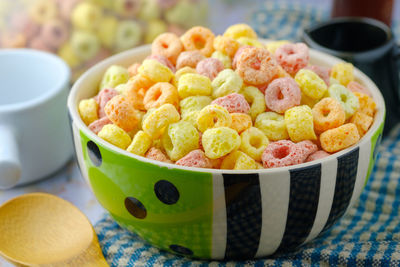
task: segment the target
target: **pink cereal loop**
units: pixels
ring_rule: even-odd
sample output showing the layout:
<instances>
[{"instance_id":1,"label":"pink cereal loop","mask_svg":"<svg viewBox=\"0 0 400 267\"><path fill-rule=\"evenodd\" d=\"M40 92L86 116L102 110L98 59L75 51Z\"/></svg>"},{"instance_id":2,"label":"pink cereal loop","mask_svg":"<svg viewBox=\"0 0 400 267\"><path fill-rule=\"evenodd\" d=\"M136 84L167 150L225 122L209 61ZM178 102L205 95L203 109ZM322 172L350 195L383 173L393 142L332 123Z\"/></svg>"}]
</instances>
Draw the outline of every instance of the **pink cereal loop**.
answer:
<instances>
[{"instance_id":1,"label":"pink cereal loop","mask_svg":"<svg viewBox=\"0 0 400 267\"><path fill-rule=\"evenodd\" d=\"M309 162L323 158L324 158L330 155L330 154L322 150L319 150L311 154L307 157L306 162Z\"/></svg>"},{"instance_id":2,"label":"pink cereal loop","mask_svg":"<svg viewBox=\"0 0 400 267\"><path fill-rule=\"evenodd\" d=\"M162 55L161 55L154 54L149 56L145 59L152 59L156 60L162 64L168 67L173 72L177 71L175 67L168 58Z\"/></svg>"},{"instance_id":3,"label":"pink cereal loop","mask_svg":"<svg viewBox=\"0 0 400 267\"><path fill-rule=\"evenodd\" d=\"M176 65L176 69L178 69L182 68L186 66L193 68L196 68L197 64L202 60L205 59L205 55L204 57L200 52L196 51L184 51L186 52L182 52L178 57Z\"/></svg>"},{"instance_id":4,"label":"pink cereal loop","mask_svg":"<svg viewBox=\"0 0 400 267\"><path fill-rule=\"evenodd\" d=\"M250 110L250 106L246 100L243 95L237 93L233 93L216 99L210 104L215 104L223 107L228 110L229 113L244 113L248 114Z\"/></svg>"},{"instance_id":5,"label":"pink cereal loop","mask_svg":"<svg viewBox=\"0 0 400 267\"><path fill-rule=\"evenodd\" d=\"M224 70L224 64L219 60L215 58L207 58L205 59L204 59L199 62L198 63L196 67L196 72L199 74L206 76L212 80L218 75L218 73Z\"/></svg>"},{"instance_id":6,"label":"pink cereal loop","mask_svg":"<svg viewBox=\"0 0 400 267\"><path fill-rule=\"evenodd\" d=\"M190 167L207 168L211 168L213 167L212 163L210 159L206 157L205 153L200 149L196 149L188 153L188 154L177 161L176 162L177 165Z\"/></svg>"},{"instance_id":7,"label":"pink cereal loop","mask_svg":"<svg viewBox=\"0 0 400 267\"><path fill-rule=\"evenodd\" d=\"M309 140L306 140L302 141L295 144L302 149L304 153L304 160L311 154L317 151L318 150L318 146L311 141Z\"/></svg>"},{"instance_id":8,"label":"pink cereal loop","mask_svg":"<svg viewBox=\"0 0 400 267\"><path fill-rule=\"evenodd\" d=\"M264 151L262 155L262 163L265 168L272 168L288 166L299 164L305 160L304 153L296 144L291 141L287 140L280 140L275 142L271 142Z\"/></svg>"},{"instance_id":9,"label":"pink cereal loop","mask_svg":"<svg viewBox=\"0 0 400 267\"><path fill-rule=\"evenodd\" d=\"M363 86L357 82L356 81L352 81L347 84L347 88L354 93L355 92L357 92L365 94L371 97L373 97L372 96L368 89Z\"/></svg>"},{"instance_id":10,"label":"pink cereal loop","mask_svg":"<svg viewBox=\"0 0 400 267\"><path fill-rule=\"evenodd\" d=\"M106 116L93 122L88 126L90 130L96 134L98 134L104 126L108 124L112 124L111 120L107 117Z\"/></svg>"},{"instance_id":11,"label":"pink cereal loop","mask_svg":"<svg viewBox=\"0 0 400 267\"><path fill-rule=\"evenodd\" d=\"M306 67L308 63L309 59L309 50L307 46L303 43L290 43L279 46L275 52L275 57L277 61L283 68L287 72L292 75L302 68Z\"/></svg>"},{"instance_id":12,"label":"pink cereal loop","mask_svg":"<svg viewBox=\"0 0 400 267\"><path fill-rule=\"evenodd\" d=\"M301 97L301 91L299 87L293 78L287 77L275 79L270 83L265 91L265 101L268 108L278 113L284 113L288 109L298 105L300 105Z\"/></svg>"},{"instance_id":13,"label":"pink cereal loop","mask_svg":"<svg viewBox=\"0 0 400 267\"><path fill-rule=\"evenodd\" d=\"M99 113L98 111L99 118L102 118L107 115L106 114L104 110L104 108L109 100L110 100L115 96L119 94L115 89L110 88L106 88L106 89L101 90L98 95Z\"/></svg>"},{"instance_id":14,"label":"pink cereal loop","mask_svg":"<svg viewBox=\"0 0 400 267\"><path fill-rule=\"evenodd\" d=\"M311 70L319 76L325 83L328 87L330 84L330 69L322 66L312 65L310 65L305 67L305 69L307 69Z\"/></svg>"}]
</instances>

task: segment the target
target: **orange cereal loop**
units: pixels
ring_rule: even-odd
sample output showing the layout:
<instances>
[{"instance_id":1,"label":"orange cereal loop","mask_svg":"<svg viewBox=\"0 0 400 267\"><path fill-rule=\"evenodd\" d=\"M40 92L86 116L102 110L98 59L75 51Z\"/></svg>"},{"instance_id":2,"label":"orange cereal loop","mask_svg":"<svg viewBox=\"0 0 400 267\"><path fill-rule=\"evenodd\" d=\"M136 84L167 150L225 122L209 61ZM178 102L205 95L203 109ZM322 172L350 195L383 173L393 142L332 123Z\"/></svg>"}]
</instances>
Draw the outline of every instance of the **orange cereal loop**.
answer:
<instances>
[{"instance_id":1,"label":"orange cereal loop","mask_svg":"<svg viewBox=\"0 0 400 267\"><path fill-rule=\"evenodd\" d=\"M188 51L192 51L196 50L198 51L203 55L207 57L210 57L214 50L213 44L214 42L214 35L211 30L208 29L204 27L198 26L197 26L188 30L186 33L181 36L181 40L185 50Z\"/></svg>"},{"instance_id":2,"label":"orange cereal loop","mask_svg":"<svg viewBox=\"0 0 400 267\"><path fill-rule=\"evenodd\" d=\"M176 34L167 32L167 33L160 34L153 42L152 45L152 54L159 55L163 55L175 65L177 59L179 55L183 50L183 46L181 41L177 35Z\"/></svg>"},{"instance_id":3,"label":"orange cereal loop","mask_svg":"<svg viewBox=\"0 0 400 267\"><path fill-rule=\"evenodd\" d=\"M330 153L336 152L342 150L355 144L359 141L360 137L358 130L355 124L351 123L347 123L339 127L325 131L320 136L320 141L322 149Z\"/></svg>"},{"instance_id":4,"label":"orange cereal loop","mask_svg":"<svg viewBox=\"0 0 400 267\"><path fill-rule=\"evenodd\" d=\"M344 124L345 120L345 112L341 104L336 99L328 97L329 98L323 98L322 100L315 104L312 110L314 124L314 128L317 133L320 133L325 131L331 129L338 127Z\"/></svg>"},{"instance_id":5,"label":"orange cereal loop","mask_svg":"<svg viewBox=\"0 0 400 267\"><path fill-rule=\"evenodd\" d=\"M108 101L104 109L107 116L114 124L121 128L126 132L129 132L135 129L139 122L139 119L137 111L133 106L132 102L128 100L128 98L122 95L118 95L113 97L110 101Z\"/></svg>"},{"instance_id":6,"label":"orange cereal loop","mask_svg":"<svg viewBox=\"0 0 400 267\"><path fill-rule=\"evenodd\" d=\"M357 127L360 137L364 136L372 124L373 122L373 117L370 116L362 112L358 111L351 117L350 122L355 124Z\"/></svg>"},{"instance_id":7,"label":"orange cereal loop","mask_svg":"<svg viewBox=\"0 0 400 267\"><path fill-rule=\"evenodd\" d=\"M233 58L240 45L236 40L230 37L229 37L218 35L214 40L213 46L216 51L219 51L229 56L229 57Z\"/></svg>"},{"instance_id":8,"label":"orange cereal loop","mask_svg":"<svg viewBox=\"0 0 400 267\"><path fill-rule=\"evenodd\" d=\"M279 70L278 65L271 55L267 49L259 48L246 48L242 53L238 59L236 71L245 83L252 85L260 85L268 83L275 77L277 76Z\"/></svg>"},{"instance_id":9,"label":"orange cereal loop","mask_svg":"<svg viewBox=\"0 0 400 267\"><path fill-rule=\"evenodd\" d=\"M232 121L230 128L234 129L235 130L240 134L241 133L252 126L252 120L250 116L244 113L231 113Z\"/></svg>"},{"instance_id":10,"label":"orange cereal loop","mask_svg":"<svg viewBox=\"0 0 400 267\"><path fill-rule=\"evenodd\" d=\"M376 106L376 104L372 98L366 94L358 92L353 92L356 97L358 98L360 106L359 111L366 114L367 115L373 117L375 112Z\"/></svg>"},{"instance_id":11,"label":"orange cereal loop","mask_svg":"<svg viewBox=\"0 0 400 267\"><path fill-rule=\"evenodd\" d=\"M166 82L159 82L154 85L148 89L144 97L143 102L145 109L148 110L152 108L157 108L164 104L169 103L173 105L177 108L178 108L179 104L179 97L177 89L171 84Z\"/></svg>"},{"instance_id":12,"label":"orange cereal loop","mask_svg":"<svg viewBox=\"0 0 400 267\"><path fill-rule=\"evenodd\" d=\"M141 64L139 63L134 63L130 66L129 66L127 70L128 70L129 77L132 77L137 75L138 73L138 68L139 68Z\"/></svg>"},{"instance_id":13,"label":"orange cereal loop","mask_svg":"<svg viewBox=\"0 0 400 267\"><path fill-rule=\"evenodd\" d=\"M145 110L143 102L144 97L146 92L153 84L153 83L150 79L145 76L138 74L130 79L127 83L126 85L126 89L123 91L123 95L127 97L132 103L134 107L135 108L141 110Z\"/></svg>"}]
</instances>

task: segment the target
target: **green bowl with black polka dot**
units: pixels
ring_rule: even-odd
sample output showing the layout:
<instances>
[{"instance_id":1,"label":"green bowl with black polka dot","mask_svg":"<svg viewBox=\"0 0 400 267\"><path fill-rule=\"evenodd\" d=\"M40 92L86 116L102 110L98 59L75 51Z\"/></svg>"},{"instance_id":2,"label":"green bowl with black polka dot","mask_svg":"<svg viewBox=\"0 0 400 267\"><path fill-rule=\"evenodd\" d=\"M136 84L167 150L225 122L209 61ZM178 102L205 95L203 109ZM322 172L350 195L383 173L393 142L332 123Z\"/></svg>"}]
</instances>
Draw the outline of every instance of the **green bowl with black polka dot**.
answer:
<instances>
[{"instance_id":1,"label":"green bowl with black polka dot","mask_svg":"<svg viewBox=\"0 0 400 267\"><path fill-rule=\"evenodd\" d=\"M355 73L356 79L370 89L377 106L374 123L365 136L355 145L325 158L311 162L293 166L272 169L241 171L206 169L184 167L152 160L129 153L101 139L97 135L90 131L80 118L77 107L80 100L94 96L97 92L99 83L106 69L113 64L128 66L135 62L141 62L151 51L150 46L143 46L111 57L94 66L81 76L72 88L68 101L77 159L83 176L101 204L121 226L137 234L152 245L171 252L195 258L210 259L251 259L295 250L331 227L357 200L372 170L376 154L376 147L380 143L385 113L385 105L381 94L372 81L356 68ZM309 57L312 64L329 67L338 62L337 58L312 50Z\"/></svg>"}]
</instances>

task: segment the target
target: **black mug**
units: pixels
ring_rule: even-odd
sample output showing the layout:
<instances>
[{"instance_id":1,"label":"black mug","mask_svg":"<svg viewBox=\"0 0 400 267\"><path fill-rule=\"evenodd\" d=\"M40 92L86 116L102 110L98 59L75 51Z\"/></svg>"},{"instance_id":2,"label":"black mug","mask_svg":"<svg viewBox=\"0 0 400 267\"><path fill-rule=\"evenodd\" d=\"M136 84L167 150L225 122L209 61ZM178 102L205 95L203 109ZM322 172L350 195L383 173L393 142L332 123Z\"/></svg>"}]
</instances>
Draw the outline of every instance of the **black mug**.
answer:
<instances>
[{"instance_id":1,"label":"black mug","mask_svg":"<svg viewBox=\"0 0 400 267\"><path fill-rule=\"evenodd\" d=\"M303 39L310 47L343 59L344 60L352 63L372 79L380 90L384 98L386 106L386 115L384 135L400 121L400 80L399 76L400 66L400 47L396 44L392 32L388 26L381 22L373 19L360 17L341 17L320 23L304 30L303 35Z\"/></svg>"}]
</instances>

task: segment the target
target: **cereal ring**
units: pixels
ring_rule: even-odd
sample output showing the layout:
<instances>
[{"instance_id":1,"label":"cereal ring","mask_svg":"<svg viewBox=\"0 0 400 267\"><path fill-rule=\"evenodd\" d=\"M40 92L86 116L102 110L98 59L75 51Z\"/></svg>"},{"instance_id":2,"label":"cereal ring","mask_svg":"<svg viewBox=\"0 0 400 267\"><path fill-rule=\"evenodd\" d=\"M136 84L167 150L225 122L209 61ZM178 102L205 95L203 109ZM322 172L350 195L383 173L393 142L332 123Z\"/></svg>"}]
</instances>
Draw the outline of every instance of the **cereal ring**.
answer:
<instances>
[{"instance_id":1,"label":"cereal ring","mask_svg":"<svg viewBox=\"0 0 400 267\"><path fill-rule=\"evenodd\" d=\"M200 149L197 149L190 152L185 156L178 160L175 164L182 166L192 167L203 168L213 168L213 165L210 159L206 157L204 152Z\"/></svg>"},{"instance_id":2,"label":"cereal ring","mask_svg":"<svg viewBox=\"0 0 400 267\"><path fill-rule=\"evenodd\" d=\"M346 63L342 62L344 63L338 63L333 66L331 70L331 77L335 79L341 84L346 87L348 83L354 80L354 76L353 71L354 68L352 64L350 63Z\"/></svg>"},{"instance_id":3,"label":"cereal ring","mask_svg":"<svg viewBox=\"0 0 400 267\"><path fill-rule=\"evenodd\" d=\"M141 8L142 4L140 0L114 0L113 3L113 8L115 12L121 16L130 18L131 17L135 17L138 13Z\"/></svg>"},{"instance_id":4,"label":"cereal ring","mask_svg":"<svg viewBox=\"0 0 400 267\"><path fill-rule=\"evenodd\" d=\"M278 141L276 140L287 139L289 138L284 118L284 116L274 112L266 112L258 115L255 121L255 126L259 129L266 135L269 140Z\"/></svg>"},{"instance_id":5,"label":"cereal ring","mask_svg":"<svg viewBox=\"0 0 400 267\"><path fill-rule=\"evenodd\" d=\"M257 39L257 35L253 29L248 25L246 24L234 24L236 25L231 25L231 26L227 28L223 35L223 36L228 37L235 39L237 39L241 37L247 37L253 39Z\"/></svg>"},{"instance_id":6,"label":"cereal ring","mask_svg":"<svg viewBox=\"0 0 400 267\"><path fill-rule=\"evenodd\" d=\"M231 58L227 55L219 51L215 51L211 56L211 58L213 58L217 59L223 63L224 67L225 68L230 69L228 68L232 68L232 62Z\"/></svg>"},{"instance_id":7,"label":"cereal ring","mask_svg":"<svg viewBox=\"0 0 400 267\"><path fill-rule=\"evenodd\" d=\"M309 140L305 140L297 143L296 144L303 152L303 161L311 154L317 151L318 150L318 146L311 141Z\"/></svg>"},{"instance_id":8,"label":"cereal ring","mask_svg":"<svg viewBox=\"0 0 400 267\"><path fill-rule=\"evenodd\" d=\"M196 68L197 64L202 60L205 59L205 56L200 53L201 52L194 50L196 51L187 51L183 52L178 56L176 64L176 68L179 69L187 66L192 68Z\"/></svg>"},{"instance_id":9,"label":"cereal ring","mask_svg":"<svg viewBox=\"0 0 400 267\"><path fill-rule=\"evenodd\" d=\"M248 48L252 48L252 46L247 45L243 46L239 47L239 48L236 52L233 58L232 63L232 68L235 69L236 69L237 65L237 63L241 55L247 47Z\"/></svg>"},{"instance_id":10,"label":"cereal ring","mask_svg":"<svg viewBox=\"0 0 400 267\"><path fill-rule=\"evenodd\" d=\"M127 70L128 70L129 76L130 78L136 76L138 73L138 68L139 68L141 64L139 63L133 63L133 64L129 66Z\"/></svg>"},{"instance_id":11,"label":"cereal ring","mask_svg":"<svg viewBox=\"0 0 400 267\"><path fill-rule=\"evenodd\" d=\"M166 66L173 72L177 71L176 70L175 66L165 57L166 56L153 54L149 56L145 59L152 59L156 60L162 64Z\"/></svg>"},{"instance_id":12,"label":"cereal ring","mask_svg":"<svg viewBox=\"0 0 400 267\"><path fill-rule=\"evenodd\" d=\"M27 2L26 7L31 6L29 12L30 15L34 21L40 24L42 24L57 17L58 11L56 4L54 1L42 0L37 0L39 1L32 2L28 4Z\"/></svg>"},{"instance_id":13,"label":"cereal ring","mask_svg":"<svg viewBox=\"0 0 400 267\"><path fill-rule=\"evenodd\" d=\"M252 127L243 132L240 136L241 138L241 144L239 149L248 155L252 158L257 161L261 161L261 157L265 149L268 145L269 143L268 139L264 133L260 130L258 128Z\"/></svg>"},{"instance_id":14,"label":"cereal ring","mask_svg":"<svg viewBox=\"0 0 400 267\"><path fill-rule=\"evenodd\" d=\"M202 143L206 156L211 159L215 159L220 158L239 148L241 140L240 137L236 131L230 128L226 127L218 127L216 128L212 128L205 131L202 136Z\"/></svg>"},{"instance_id":15,"label":"cereal ring","mask_svg":"<svg viewBox=\"0 0 400 267\"><path fill-rule=\"evenodd\" d=\"M229 37L218 35L214 40L213 46L215 50L227 55L230 57L233 57L238 49L239 49L240 45L235 39Z\"/></svg>"},{"instance_id":16,"label":"cereal ring","mask_svg":"<svg viewBox=\"0 0 400 267\"><path fill-rule=\"evenodd\" d=\"M331 71L327 68L322 66L313 65L309 65L304 68L312 71L318 75L325 83L328 87L330 82L330 77L329 72Z\"/></svg>"},{"instance_id":17,"label":"cereal ring","mask_svg":"<svg viewBox=\"0 0 400 267\"><path fill-rule=\"evenodd\" d=\"M72 33L72 35L70 41L74 52L81 60L86 61L91 59L97 54L100 49L100 43L97 37L97 36L92 33L83 31L76 31Z\"/></svg>"},{"instance_id":18,"label":"cereal ring","mask_svg":"<svg viewBox=\"0 0 400 267\"><path fill-rule=\"evenodd\" d=\"M266 47L271 54L274 55L277 48L285 44L287 44L290 42L286 40L279 40L277 41L268 42L266 45Z\"/></svg>"},{"instance_id":19,"label":"cereal ring","mask_svg":"<svg viewBox=\"0 0 400 267\"><path fill-rule=\"evenodd\" d=\"M190 67L186 66L176 71L175 76L173 78L171 83L176 87L178 87L179 80L181 76L188 73L192 73L196 74L196 70Z\"/></svg>"},{"instance_id":20,"label":"cereal ring","mask_svg":"<svg viewBox=\"0 0 400 267\"><path fill-rule=\"evenodd\" d=\"M308 156L305 162L309 162L323 158L324 158L330 155L330 154L322 150L319 150L315 152Z\"/></svg>"},{"instance_id":21,"label":"cereal ring","mask_svg":"<svg viewBox=\"0 0 400 267\"><path fill-rule=\"evenodd\" d=\"M199 148L199 135L197 129L191 124L185 121L181 121L174 123L170 124L164 132L161 139L162 144L168 155L170 159L174 161L178 160L187 154L191 151Z\"/></svg>"},{"instance_id":22,"label":"cereal ring","mask_svg":"<svg viewBox=\"0 0 400 267\"><path fill-rule=\"evenodd\" d=\"M194 111L199 111L212 102L212 101L211 97L207 96L191 96L181 100L179 104L181 113L183 115L186 113Z\"/></svg>"},{"instance_id":23,"label":"cereal ring","mask_svg":"<svg viewBox=\"0 0 400 267\"><path fill-rule=\"evenodd\" d=\"M139 119L138 115L137 110L135 110L132 104L128 99L128 98L122 95L116 95L112 99L108 101L104 108L104 110L108 118L116 125L124 130L124 131L129 132L135 129L139 123Z\"/></svg>"},{"instance_id":24,"label":"cereal ring","mask_svg":"<svg viewBox=\"0 0 400 267\"><path fill-rule=\"evenodd\" d=\"M288 78L279 78L274 80L270 83L265 91L265 98L266 106L273 111L280 113L284 113L287 109L291 108L300 104L301 98L301 93L300 89L296 83L292 78L286 77Z\"/></svg>"},{"instance_id":25,"label":"cereal ring","mask_svg":"<svg viewBox=\"0 0 400 267\"><path fill-rule=\"evenodd\" d=\"M262 155L262 163L265 168L272 168L288 166L299 164L304 162L304 156L302 150L296 144L289 140L281 140L274 142L270 143L265 150Z\"/></svg>"},{"instance_id":26,"label":"cereal ring","mask_svg":"<svg viewBox=\"0 0 400 267\"><path fill-rule=\"evenodd\" d=\"M213 44L214 40L214 34L208 29L204 27L198 26L197 26L190 29L185 33L181 36L181 41L186 51L192 51L196 50L198 51L203 55L209 58L214 50Z\"/></svg>"},{"instance_id":27,"label":"cereal ring","mask_svg":"<svg viewBox=\"0 0 400 267\"><path fill-rule=\"evenodd\" d=\"M339 127L325 131L320 136L320 140L322 149L330 153L336 152L351 146L352 145L357 143L360 138L356 125L352 123L348 123Z\"/></svg>"},{"instance_id":28,"label":"cereal ring","mask_svg":"<svg viewBox=\"0 0 400 267\"><path fill-rule=\"evenodd\" d=\"M96 32L97 35L102 45L106 47L107 48L111 49L114 47L115 41L116 31L118 26L118 22L117 18L111 15L105 15L99 22L98 28Z\"/></svg>"},{"instance_id":29,"label":"cereal ring","mask_svg":"<svg viewBox=\"0 0 400 267\"><path fill-rule=\"evenodd\" d=\"M129 74L126 68L116 65L111 65L106 71L104 75L100 84L100 90L102 90L105 88L115 88L117 85L122 84L127 82L129 78Z\"/></svg>"},{"instance_id":30,"label":"cereal ring","mask_svg":"<svg viewBox=\"0 0 400 267\"><path fill-rule=\"evenodd\" d=\"M90 98L92 99L88 99L82 100L79 102L78 109L80 115L83 121L87 126L98 119L98 105L94 98Z\"/></svg>"},{"instance_id":31,"label":"cereal ring","mask_svg":"<svg viewBox=\"0 0 400 267\"><path fill-rule=\"evenodd\" d=\"M352 92L342 85L336 84L334 84L329 87L328 92L329 96L339 101L343 108L346 114L346 119L350 118L360 107L359 99Z\"/></svg>"},{"instance_id":32,"label":"cereal ring","mask_svg":"<svg viewBox=\"0 0 400 267\"><path fill-rule=\"evenodd\" d=\"M176 107L178 107L179 101L179 97L177 89L172 85L169 83L163 82L159 82L161 83L157 83L148 89L144 97L143 102L145 109L148 110L151 108L157 108L164 104L169 103L175 106Z\"/></svg>"},{"instance_id":33,"label":"cereal ring","mask_svg":"<svg viewBox=\"0 0 400 267\"><path fill-rule=\"evenodd\" d=\"M336 99L328 97L329 98L324 98L316 104L314 106L312 109L312 113L314 122L314 128L317 133L321 133L327 130L335 128L340 126L344 124L346 118L345 112L342 106Z\"/></svg>"},{"instance_id":34,"label":"cereal ring","mask_svg":"<svg viewBox=\"0 0 400 267\"><path fill-rule=\"evenodd\" d=\"M218 105L212 104L211 105L205 106L200 112L197 118L197 126L200 131L203 132L210 128L221 127L230 127L232 122L232 118L228 111L224 108Z\"/></svg>"},{"instance_id":35,"label":"cereal ring","mask_svg":"<svg viewBox=\"0 0 400 267\"><path fill-rule=\"evenodd\" d=\"M258 115L266 111L266 106L263 93L261 93L256 87L250 86L248 86L243 88L239 93L243 94L246 100L250 105L250 112L249 110L250 116L251 116L253 121L257 118Z\"/></svg>"},{"instance_id":36,"label":"cereal ring","mask_svg":"<svg viewBox=\"0 0 400 267\"><path fill-rule=\"evenodd\" d=\"M199 74L195 74L189 73L180 77L178 83L178 92L181 99L191 96L200 95L210 95L212 90L211 83L210 79L207 77Z\"/></svg>"},{"instance_id":37,"label":"cereal ring","mask_svg":"<svg viewBox=\"0 0 400 267\"><path fill-rule=\"evenodd\" d=\"M148 135L143 131L138 131L135 135L131 143L126 150L131 153L141 156L143 156L151 146L152 144L152 140L150 136Z\"/></svg>"},{"instance_id":38,"label":"cereal ring","mask_svg":"<svg viewBox=\"0 0 400 267\"><path fill-rule=\"evenodd\" d=\"M59 49L58 54L58 56L62 58L69 66L70 68L74 68L79 66L81 64L81 60L75 53L70 43L66 43Z\"/></svg>"},{"instance_id":39,"label":"cereal ring","mask_svg":"<svg viewBox=\"0 0 400 267\"><path fill-rule=\"evenodd\" d=\"M92 3L84 1L82 1L82 2L76 5L71 15L71 21L74 27L78 28L78 29L90 32L94 30L99 24L102 19L102 9L98 6Z\"/></svg>"},{"instance_id":40,"label":"cereal ring","mask_svg":"<svg viewBox=\"0 0 400 267\"><path fill-rule=\"evenodd\" d=\"M142 127L144 132L145 132L154 139L156 139L160 137L169 124L177 122L180 120L180 114L173 105L169 104L164 104L152 112L148 114L148 116L143 118Z\"/></svg>"},{"instance_id":41,"label":"cereal ring","mask_svg":"<svg viewBox=\"0 0 400 267\"><path fill-rule=\"evenodd\" d=\"M360 137L364 136L372 124L373 122L373 117L370 116L360 111L358 111L351 117L350 122L355 124L359 133Z\"/></svg>"},{"instance_id":42,"label":"cereal ring","mask_svg":"<svg viewBox=\"0 0 400 267\"><path fill-rule=\"evenodd\" d=\"M104 89L99 92L97 100L99 105L99 118L102 118L106 116L104 109L108 101L112 99L115 96L119 94L115 89L109 88L111 89L105 88L107 89Z\"/></svg>"},{"instance_id":43,"label":"cereal ring","mask_svg":"<svg viewBox=\"0 0 400 267\"><path fill-rule=\"evenodd\" d=\"M287 110L284 115L284 119L289 136L292 141L297 142L304 140L315 140L316 136L314 130L312 111L310 107L306 105L301 106L297 106Z\"/></svg>"},{"instance_id":44,"label":"cereal ring","mask_svg":"<svg viewBox=\"0 0 400 267\"><path fill-rule=\"evenodd\" d=\"M173 72L167 67L161 63L156 60L152 59L145 59L142 63L138 70L139 74L141 74L148 77L149 78L154 82L169 82L173 76Z\"/></svg>"},{"instance_id":45,"label":"cereal ring","mask_svg":"<svg viewBox=\"0 0 400 267\"><path fill-rule=\"evenodd\" d=\"M292 75L296 73L301 69L307 66L309 59L309 50L307 46L303 43L288 43L290 44L285 44L277 48L275 52L275 57L277 61L283 68L287 72Z\"/></svg>"},{"instance_id":46,"label":"cereal ring","mask_svg":"<svg viewBox=\"0 0 400 267\"><path fill-rule=\"evenodd\" d=\"M40 36L46 44L55 49L59 48L68 38L68 28L65 22L64 22L60 20L53 20L44 24L41 30L40 35Z\"/></svg>"},{"instance_id":47,"label":"cereal ring","mask_svg":"<svg viewBox=\"0 0 400 267\"><path fill-rule=\"evenodd\" d=\"M232 121L230 128L234 129L235 130L240 134L241 133L252 126L252 121L250 116L244 113L231 113Z\"/></svg>"},{"instance_id":48,"label":"cereal ring","mask_svg":"<svg viewBox=\"0 0 400 267\"><path fill-rule=\"evenodd\" d=\"M244 170L257 169L257 166L255 161L249 156L245 153L241 151L233 151L227 156L223 159L220 168L223 169L240 170Z\"/></svg>"},{"instance_id":49,"label":"cereal ring","mask_svg":"<svg viewBox=\"0 0 400 267\"><path fill-rule=\"evenodd\" d=\"M351 91L354 93L356 92L365 94L371 97L372 97L371 93L368 90L368 89L357 82L356 81L352 81L348 83L346 87Z\"/></svg>"},{"instance_id":50,"label":"cereal ring","mask_svg":"<svg viewBox=\"0 0 400 267\"><path fill-rule=\"evenodd\" d=\"M96 134L98 134L104 126L108 124L112 124L112 122L107 118L109 117L104 117L99 119L95 121L94 121L88 126L90 130Z\"/></svg>"},{"instance_id":51,"label":"cereal ring","mask_svg":"<svg viewBox=\"0 0 400 267\"><path fill-rule=\"evenodd\" d=\"M250 109L250 107L244 96L241 94L235 93L234 93L215 99L212 103L223 107L228 110L229 113L249 113Z\"/></svg>"},{"instance_id":52,"label":"cereal ring","mask_svg":"<svg viewBox=\"0 0 400 267\"><path fill-rule=\"evenodd\" d=\"M269 83L274 76L277 75L278 71L277 65L275 61L270 54L267 49L259 48L248 48L243 50L237 62L236 70L239 75L245 83L252 85L259 85Z\"/></svg>"},{"instance_id":53,"label":"cereal ring","mask_svg":"<svg viewBox=\"0 0 400 267\"><path fill-rule=\"evenodd\" d=\"M373 99L369 96L365 94L357 92L355 92L354 95L358 98L360 106L359 109L359 111L369 116L373 117L375 112L376 106L376 104Z\"/></svg>"},{"instance_id":54,"label":"cereal ring","mask_svg":"<svg viewBox=\"0 0 400 267\"><path fill-rule=\"evenodd\" d=\"M232 93L236 93L239 92L243 84L243 80L242 79L237 73L230 69L226 69L222 71L213 79L212 84L212 94L213 98L216 98L225 96Z\"/></svg>"},{"instance_id":55,"label":"cereal ring","mask_svg":"<svg viewBox=\"0 0 400 267\"><path fill-rule=\"evenodd\" d=\"M154 84L150 79L143 75L139 74L131 78L126 84L126 88L123 92L123 96L124 95L129 98L135 108L141 110L145 110L143 102L145 94L150 87Z\"/></svg>"},{"instance_id":56,"label":"cereal ring","mask_svg":"<svg viewBox=\"0 0 400 267\"><path fill-rule=\"evenodd\" d=\"M254 39L246 37L241 37L237 39L237 42L241 45L248 45L259 48L265 48L265 47L261 42L256 39Z\"/></svg>"},{"instance_id":57,"label":"cereal ring","mask_svg":"<svg viewBox=\"0 0 400 267\"><path fill-rule=\"evenodd\" d=\"M106 124L101 130L98 134L99 137L108 142L120 148L125 150L129 145L131 143L131 139L129 135L122 129L116 125L114 124Z\"/></svg>"},{"instance_id":58,"label":"cereal ring","mask_svg":"<svg viewBox=\"0 0 400 267\"><path fill-rule=\"evenodd\" d=\"M203 75L207 77L212 81L218 74L220 72L225 69L224 68L224 64L220 61L218 59L212 58L206 58L199 62L196 67L196 70L198 74Z\"/></svg>"},{"instance_id":59,"label":"cereal ring","mask_svg":"<svg viewBox=\"0 0 400 267\"><path fill-rule=\"evenodd\" d=\"M325 83L317 74L310 70L306 69L302 69L297 72L295 76L295 80L299 86L303 94L304 94L310 98L317 100L321 99L326 93L327 91L327 87Z\"/></svg>"},{"instance_id":60,"label":"cereal ring","mask_svg":"<svg viewBox=\"0 0 400 267\"><path fill-rule=\"evenodd\" d=\"M168 163L173 163L160 149L153 147L152 147L146 152L145 157L147 158L158 161Z\"/></svg>"},{"instance_id":61,"label":"cereal ring","mask_svg":"<svg viewBox=\"0 0 400 267\"><path fill-rule=\"evenodd\" d=\"M144 21L148 21L152 20L157 19L161 16L161 7L158 5L158 1L156 0L148 0L146 1L141 1L141 7L139 11L138 17L142 20ZM171 31L169 26L168 31L169 32L173 32L173 28Z\"/></svg>"},{"instance_id":62,"label":"cereal ring","mask_svg":"<svg viewBox=\"0 0 400 267\"><path fill-rule=\"evenodd\" d=\"M179 1L177 4L165 11L165 18L167 22L172 23L179 25L194 25L199 24L198 20L199 10L198 5L196 5L191 1Z\"/></svg>"},{"instance_id":63,"label":"cereal ring","mask_svg":"<svg viewBox=\"0 0 400 267\"><path fill-rule=\"evenodd\" d=\"M174 64L176 64L178 57L183 50L183 46L181 41L177 35L173 33L167 33L169 32L161 34L153 41L152 46L152 54L156 54L165 56L166 58Z\"/></svg>"}]
</instances>

